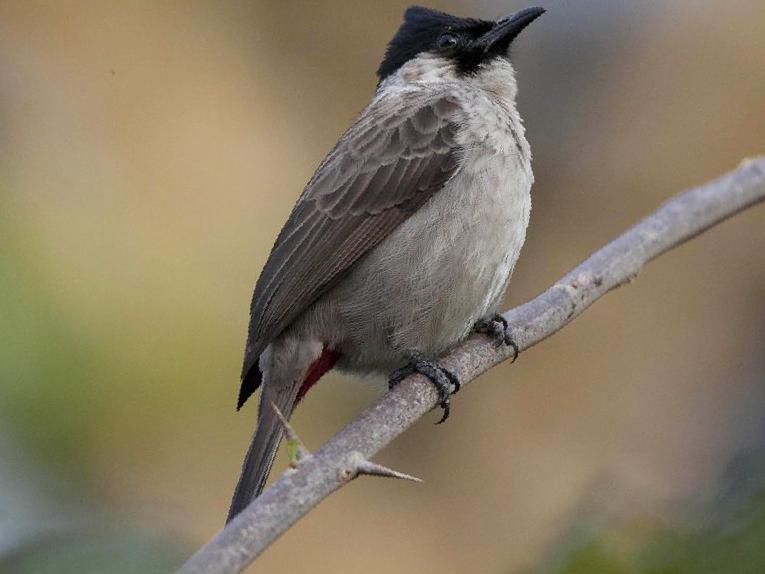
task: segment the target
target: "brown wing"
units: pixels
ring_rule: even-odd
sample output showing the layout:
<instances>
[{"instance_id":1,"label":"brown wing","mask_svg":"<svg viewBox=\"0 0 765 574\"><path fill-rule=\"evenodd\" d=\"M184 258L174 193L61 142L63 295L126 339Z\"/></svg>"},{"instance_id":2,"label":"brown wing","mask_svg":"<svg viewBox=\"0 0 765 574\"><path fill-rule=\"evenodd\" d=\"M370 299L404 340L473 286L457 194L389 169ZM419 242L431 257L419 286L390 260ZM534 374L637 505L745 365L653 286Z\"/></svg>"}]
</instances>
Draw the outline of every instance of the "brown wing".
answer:
<instances>
[{"instance_id":1,"label":"brown wing","mask_svg":"<svg viewBox=\"0 0 765 574\"><path fill-rule=\"evenodd\" d=\"M279 235L256 285L252 301L248 340L245 353L238 409L257 388L262 380L257 359L268 344L304 310L320 296L358 260L431 197L456 172L458 151L454 139L455 128L454 119L458 104L448 97L432 97L393 95L376 99L343 136L326 158L308 184Z\"/></svg>"}]
</instances>

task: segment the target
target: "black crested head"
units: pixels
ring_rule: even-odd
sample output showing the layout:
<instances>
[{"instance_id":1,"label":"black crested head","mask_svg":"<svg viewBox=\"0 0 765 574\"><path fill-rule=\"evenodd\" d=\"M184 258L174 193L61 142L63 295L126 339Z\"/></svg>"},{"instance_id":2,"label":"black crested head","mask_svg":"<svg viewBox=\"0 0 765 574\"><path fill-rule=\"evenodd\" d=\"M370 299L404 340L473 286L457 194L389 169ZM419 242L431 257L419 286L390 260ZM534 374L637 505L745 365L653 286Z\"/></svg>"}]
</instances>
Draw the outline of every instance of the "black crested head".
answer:
<instances>
[{"instance_id":1,"label":"black crested head","mask_svg":"<svg viewBox=\"0 0 765 574\"><path fill-rule=\"evenodd\" d=\"M407 9L404 15L404 21L395 35L388 45L384 59L378 70L378 76L381 81L398 70L403 65L423 52L432 52L436 53L444 51L438 49L439 39L446 34L453 34L455 39L466 33L474 32L470 36L479 35L490 30L493 26L493 22L458 17L442 12L418 6L414 6Z\"/></svg>"},{"instance_id":2,"label":"black crested head","mask_svg":"<svg viewBox=\"0 0 765 574\"><path fill-rule=\"evenodd\" d=\"M467 73L474 72L481 63L496 56L506 54L512 40L529 24L545 11L540 8L529 8L495 22L469 18L461 18L438 11L414 5L405 11L403 23L389 44L384 58L377 72L380 83L409 61L425 51L454 60L462 72Z\"/></svg>"}]
</instances>

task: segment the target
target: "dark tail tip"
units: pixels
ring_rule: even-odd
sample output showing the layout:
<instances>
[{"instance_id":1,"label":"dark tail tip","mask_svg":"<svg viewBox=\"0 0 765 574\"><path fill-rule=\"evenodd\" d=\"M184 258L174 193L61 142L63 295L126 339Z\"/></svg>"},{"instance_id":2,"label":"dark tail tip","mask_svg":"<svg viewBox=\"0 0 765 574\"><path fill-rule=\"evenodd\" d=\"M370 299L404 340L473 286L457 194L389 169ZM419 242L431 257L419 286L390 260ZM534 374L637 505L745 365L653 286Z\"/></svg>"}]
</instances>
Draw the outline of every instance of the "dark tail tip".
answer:
<instances>
[{"instance_id":1,"label":"dark tail tip","mask_svg":"<svg viewBox=\"0 0 765 574\"><path fill-rule=\"evenodd\" d=\"M258 364L256 364L251 366L243 375L238 397L236 410L239 411L249 398L257 389L260 385L262 381L262 373Z\"/></svg>"}]
</instances>

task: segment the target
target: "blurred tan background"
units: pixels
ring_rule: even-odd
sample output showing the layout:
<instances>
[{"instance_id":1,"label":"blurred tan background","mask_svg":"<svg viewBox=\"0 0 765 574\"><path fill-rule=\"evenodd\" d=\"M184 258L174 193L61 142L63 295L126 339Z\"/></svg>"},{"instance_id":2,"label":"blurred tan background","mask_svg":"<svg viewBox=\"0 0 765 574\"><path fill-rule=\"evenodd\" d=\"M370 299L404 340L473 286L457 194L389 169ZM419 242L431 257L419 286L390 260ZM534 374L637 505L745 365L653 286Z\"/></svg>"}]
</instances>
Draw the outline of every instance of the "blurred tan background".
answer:
<instances>
[{"instance_id":1,"label":"blurred tan background","mask_svg":"<svg viewBox=\"0 0 765 574\"><path fill-rule=\"evenodd\" d=\"M0 5L0 572L164 572L220 529L255 418L254 404L234 413L250 292L278 230L313 169L374 91L375 71L406 2L46 2L3 0ZM457 396L449 423L435 428L433 414L385 451L378 460L426 480L422 485L363 479L329 499L273 546L251 572L573 573L578 572L765 572L765 208L738 217L651 264L632 285L608 296L567 329ZM539 1L549 12L520 37L514 51L520 86L520 105L535 156L534 208L528 238L506 304L520 304L671 195L735 167L742 158L765 151L765 4L759 0L582 1ZM306 399L293 422L310 447L318 446L383 391L367 383L332 375ZM430 3L462 15L495 18L527 5L487 0Z\"/></svg>"}]
</instances>

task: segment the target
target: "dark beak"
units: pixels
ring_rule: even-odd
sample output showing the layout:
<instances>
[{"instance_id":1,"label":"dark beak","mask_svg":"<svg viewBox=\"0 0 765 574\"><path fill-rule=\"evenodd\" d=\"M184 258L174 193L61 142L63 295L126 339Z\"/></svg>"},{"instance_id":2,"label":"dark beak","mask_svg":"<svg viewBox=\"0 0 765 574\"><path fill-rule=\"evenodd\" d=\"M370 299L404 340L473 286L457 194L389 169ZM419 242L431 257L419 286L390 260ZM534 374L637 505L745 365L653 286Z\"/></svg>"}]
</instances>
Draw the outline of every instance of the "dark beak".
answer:
<instances>
[{"instance_id":1,"label":"dark beak","mask_svg":"<svg viewBox=\"0 0 765 574\"><path fill-rule=\"evenodd\" d=\"M479 39L479 43L486 52L497 50L506 50L514 39L532 22L545 12L544 8L536 7L532 7L517 12L498 21L493 28Z\"/></svg>"}]
</instances>

